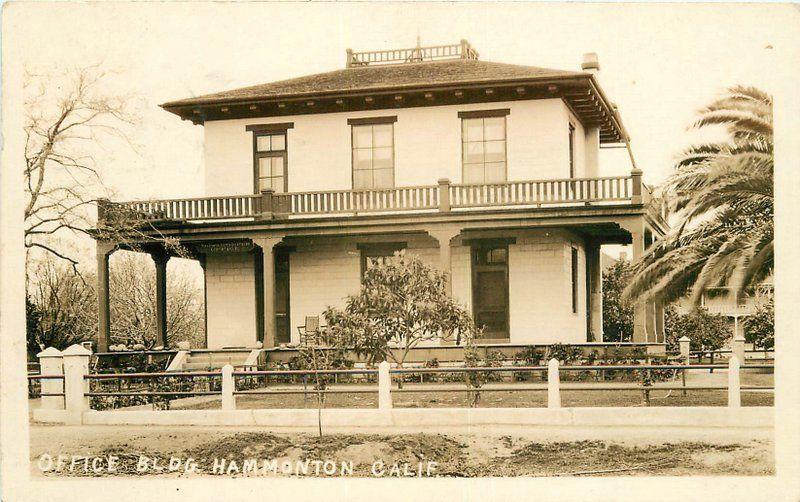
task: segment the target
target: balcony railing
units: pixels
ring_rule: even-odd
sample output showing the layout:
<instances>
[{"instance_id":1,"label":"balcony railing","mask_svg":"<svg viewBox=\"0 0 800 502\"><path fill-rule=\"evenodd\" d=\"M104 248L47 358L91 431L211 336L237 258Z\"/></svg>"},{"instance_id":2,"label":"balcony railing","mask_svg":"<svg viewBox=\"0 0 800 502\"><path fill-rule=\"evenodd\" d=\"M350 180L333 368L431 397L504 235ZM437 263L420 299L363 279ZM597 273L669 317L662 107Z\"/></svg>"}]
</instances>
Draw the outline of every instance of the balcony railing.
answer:
<instances>
[{"instance_id":1,"label":"balcony railing","mask_svg":"<svg viewBox=\"0 0 800 502\"><path fill-rule=\"evenodd\" d=\"M355 215L367 213L391 213L412 211L427 212L442 212L500 208L505 207L548 207L624 203L639 204L644 202L640 172L636 171L630 176L519 181L485 184L452 184L444 178L435 185L366 190L343 190L277 193L267 190L257 195L245 195L183 199L122 202L102 201L98 208L100 222L122 215L145 221L184 221L274 219L326 215Z\"/></svg>"}]
</instances>

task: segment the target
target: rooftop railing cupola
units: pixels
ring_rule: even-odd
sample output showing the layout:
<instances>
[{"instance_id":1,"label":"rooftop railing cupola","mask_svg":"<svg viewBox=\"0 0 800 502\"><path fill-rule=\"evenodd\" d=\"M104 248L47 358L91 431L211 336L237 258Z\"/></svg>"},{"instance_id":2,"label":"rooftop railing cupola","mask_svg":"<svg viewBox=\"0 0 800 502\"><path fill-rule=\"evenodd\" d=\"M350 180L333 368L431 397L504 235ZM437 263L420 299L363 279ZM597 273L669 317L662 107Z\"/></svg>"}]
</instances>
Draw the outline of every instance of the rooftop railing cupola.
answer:
<instances>
[{"instance_id":1,"label":"rooftop railing cupola","mask_svg":"<svg viewBox=\"0 0 800 502\"><path fill-rule=\"evenodd\" d=\"M357 52L347 49L346 68L382 65L403 64L430 61L461 59L477 60L479 56L478 52L471 46L467 40L461 40L459 44L448 45L428 46L423 47L419 45L412 48Z\"/></svg>"}]
</instances>

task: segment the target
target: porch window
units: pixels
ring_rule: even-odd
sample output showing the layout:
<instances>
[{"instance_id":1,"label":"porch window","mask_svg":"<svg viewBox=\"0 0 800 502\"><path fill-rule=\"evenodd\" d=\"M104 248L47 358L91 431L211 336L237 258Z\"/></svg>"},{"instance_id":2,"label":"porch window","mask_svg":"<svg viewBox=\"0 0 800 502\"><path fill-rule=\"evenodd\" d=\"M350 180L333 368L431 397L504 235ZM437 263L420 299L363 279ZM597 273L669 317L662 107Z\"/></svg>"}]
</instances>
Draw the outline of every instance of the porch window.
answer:
<instances>
[{"instance_id":1,"label":"porch window","mask_svg":"<svg viewBox=\"0 0 800 502\"><path fill-rule=\"evenodd\" d=\"M358 247L360 251L361 259L361 278L371 268L377 264L382 259L389 258L393 256L395 252L401 251L407 247L406 242L393 242L391 243L359 244Z\"/></svg>"},{"instance_id":2,"label":"porch window","mask_svg":"<svg viewBox=\"0 0 800 502\"><path fill-rule=\"evenodd\" d=\"M485 111L467 112L458 113L462 120L462 159L463 169L462 178L464 183L475 184L505 182L507 178L506 145L506 116L509 110L489 110Z\"/></svg>"},{"instance_id":3,"label":"porch window","mask_svg":"<svg viewBox=\"0 0 800 502\"><path fill-rule=\"evenodd\" d=\"M577 314L578 310L578 251L576 247L571 247L571 284L572 306L572 312Z\"/></svg>"},{"instance_id":4,"label":"porch window","mask_svg":"<svg viewBox=\"0 0 800 502\"><path fill-rule=\"evenodd\" d=\"M394 188L394 123L397 117L375 117L377 118L352 119L348 121L351 126L352 162L352 185L354 190L365 189Z\"/></svg>"}]
</instances>

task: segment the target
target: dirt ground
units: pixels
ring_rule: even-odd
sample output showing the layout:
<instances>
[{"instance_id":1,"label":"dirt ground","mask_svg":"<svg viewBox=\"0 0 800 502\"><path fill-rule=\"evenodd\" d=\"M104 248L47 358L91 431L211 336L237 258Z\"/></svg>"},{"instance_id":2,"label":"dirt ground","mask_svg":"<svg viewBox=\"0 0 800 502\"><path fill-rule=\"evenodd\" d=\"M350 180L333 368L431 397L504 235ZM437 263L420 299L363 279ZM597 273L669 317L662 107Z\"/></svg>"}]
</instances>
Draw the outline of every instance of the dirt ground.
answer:
<instances>
[{"instance_id":1,"label":"dirt ground","mask_svg":"<svg viewBox=\"0 0 800 502\"><path fill-rule=\"evenodd\" d=\"M79 460L71 472L67 462L61 472L41 472L44 456L119 457L116 475L174 477L215 475L213 463L225 458L229 469L232 460L238 467L224 473L231 476L247 476L241 469L247 459L276 460L278 465L295 465L299 462L329 461L336 465L350 464L352 472L338 471L332 475L377 476L429 475L457 477L500 476L770 475L775 473L772 434L743 435L720 431L714 435L690 434L676 435L664 430L640 434L626 430L625 435L604 437L596 431L555 431L544 428L498 428L440 433L402 433L387 431L371 434L351 434L332 431L319 438L314 432L298 433L267 432L254 427L150 427L127 426L80 427L32 425L31 430L31 468L33 476L108 476L109 472L94 472ZM185 463L171 472L167 467L170 457L195 460L195 472L185 473ZM142 456L157 460L162 469L150 467L141 473L137 468ZM256 475L316 475L312 467L311 472L264 472ZM437 462L429 474L429 462Z\"/></svg>"}]
</instances>

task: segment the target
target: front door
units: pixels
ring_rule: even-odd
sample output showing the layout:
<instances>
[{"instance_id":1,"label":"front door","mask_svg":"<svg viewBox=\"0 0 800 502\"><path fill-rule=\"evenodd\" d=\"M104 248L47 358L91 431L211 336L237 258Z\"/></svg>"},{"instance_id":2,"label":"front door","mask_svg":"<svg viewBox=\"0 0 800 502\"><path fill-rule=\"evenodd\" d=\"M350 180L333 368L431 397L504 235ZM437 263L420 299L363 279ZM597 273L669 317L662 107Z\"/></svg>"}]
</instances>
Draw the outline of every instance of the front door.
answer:
<instances>
[{"instance_id":1,"label":"front door","mask_svg":"<svg viewBox=\"0 0 800 502\"><path fill-rule=\"evenodd\" d=\"M482 339L501 340L509 340L508 249L507 242L479 241L472 246L472 267L473 315L477 326L483 329Z\"/></svg>"}]
</instances>

